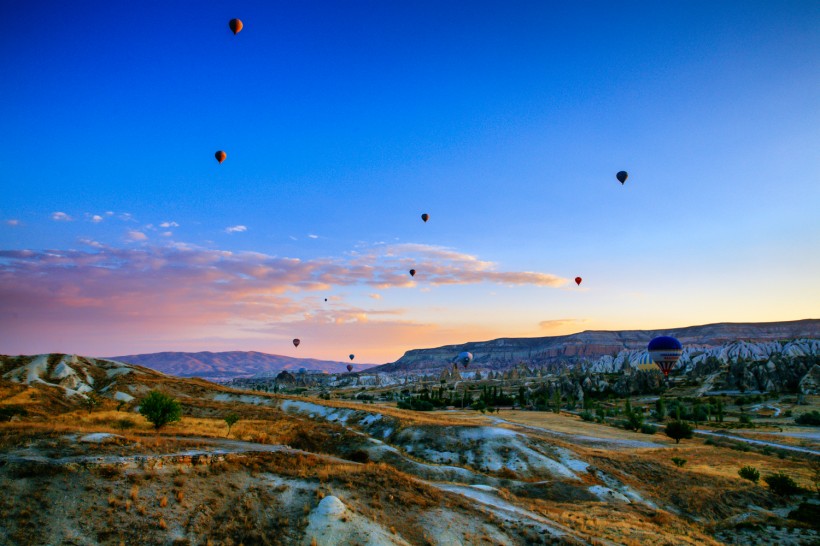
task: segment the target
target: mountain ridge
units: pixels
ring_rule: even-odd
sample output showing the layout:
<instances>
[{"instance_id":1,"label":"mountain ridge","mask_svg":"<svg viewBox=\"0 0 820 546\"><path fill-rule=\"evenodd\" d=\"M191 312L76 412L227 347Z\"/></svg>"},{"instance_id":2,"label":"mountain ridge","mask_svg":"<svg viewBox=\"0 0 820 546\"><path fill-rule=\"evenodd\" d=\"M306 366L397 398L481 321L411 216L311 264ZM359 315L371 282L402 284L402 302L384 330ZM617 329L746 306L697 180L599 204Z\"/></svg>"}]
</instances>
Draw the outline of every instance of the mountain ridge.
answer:
<instances>
[{"instance_id":1,"label":"mountain ridge","mask_svg":"<svg viewBox=\"0 0 820 546\"><path fill-rule=\"evenodd\" d=\"M330 361L310 358L302 358L271 354L254 351L232 351L214 352L210 351L190 352L167 351L163 352L107 357L108 359L147 367L164 373L181 377L200 377L205 379L218 380L239 377L249 377L259 375L274 374L284 370L296 371L302 368L313 371L333 373L341 373L347 371L346 366L350 364L358 371L369 369L374 365Z\"/></svg>"}]
</instances>

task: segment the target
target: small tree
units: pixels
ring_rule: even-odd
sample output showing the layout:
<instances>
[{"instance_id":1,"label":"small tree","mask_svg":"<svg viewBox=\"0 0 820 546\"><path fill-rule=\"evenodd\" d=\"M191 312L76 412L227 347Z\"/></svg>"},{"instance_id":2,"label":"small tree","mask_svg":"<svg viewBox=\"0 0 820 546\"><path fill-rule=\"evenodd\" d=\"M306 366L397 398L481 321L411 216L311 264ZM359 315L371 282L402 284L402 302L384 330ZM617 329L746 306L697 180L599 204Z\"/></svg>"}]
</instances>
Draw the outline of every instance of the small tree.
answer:
<instances>
[{"instance_id":1,"label":"small tree","mask_svg":"<svg viewBox=\"0 0 820 546\"><path fill-rule=\"evenodd\" d=\"M691 439L694 432L692 426L687 422L677 420L679 421L674 421L666 425L665 434L676 441L676 445L681 439Z\"/></svg>"},{"instance_id":2,"label":"small tree","mask_svg":"<svg viewBox=\"0 0 820 546\"><path fill-rule=\"evenodd\" d=\"M557 388L554 392L553 397L553 402L554 406L553 410L556 414L560 413L561 397L560 392Z\"/></svg>"},{"instance_id":3,"label":"small tree","mask_svg":"<svg viewBox=\"0 0 820 546\"><path fill-rule=\"evenodd\" d=\"M655 417L661 421L665 419L667 411L665 402L663 398L659 397L655 405Z\"/></svg>"},{"instance_id":4,"label":"small tree","mask_svg":"<svg viewBox=\"0 0 820 546\"><path fill-rule=\"evenodd\" d=\"M671 460L676 466L680 468L684 466L686 464L687 460L682 458L677 457L673 457Z\"/></svg>"},{"instance_id":5,"label":"small tree","mask_svg":"<svg viewBox=\"0 0 820 546\"><path fill-rule=\"evenodd\" d=\"M140 407L139 411L147 420L153 424L156 430L169 423L181 420L181 405L177 400L169 396L158 391L151 391L140 403Z\"/></svg>"},{"instance_id":6,"label":"small tree","mask_svg":"<svg viewBox=\"0 0 820 546\"><path fill-rule=\"evenodd\" d=\"M760 475L759 471L755 468L751 466L746 466L741 468L738 472L740 477L756 483L758 482Z\"/></svg>"},{"instance_id":7,"label":"small tree","mask_svg":"<svg viewBox=\"0 0 820 546\"><path fill-rule=\"evenodd\" d=\"M629 399L626 399L624 411L626 419L626 425L628 429L636 431L640 429L642 425L644 420L643 415L640 411L635 411L632 407Z\"/></svg>"},{"instance_id":8,"label":"small tree","mask_svg":"<svg viewBox=\"0 0 820 546\"><path fill-rule=\"evenodd\" d=\"M226 438L230 435L230 431L233 425L239 420L239 416L238 415L234 413L229 413L224 419L228 427L228 432L227 430Z\"/></svg>"}]
</instances>

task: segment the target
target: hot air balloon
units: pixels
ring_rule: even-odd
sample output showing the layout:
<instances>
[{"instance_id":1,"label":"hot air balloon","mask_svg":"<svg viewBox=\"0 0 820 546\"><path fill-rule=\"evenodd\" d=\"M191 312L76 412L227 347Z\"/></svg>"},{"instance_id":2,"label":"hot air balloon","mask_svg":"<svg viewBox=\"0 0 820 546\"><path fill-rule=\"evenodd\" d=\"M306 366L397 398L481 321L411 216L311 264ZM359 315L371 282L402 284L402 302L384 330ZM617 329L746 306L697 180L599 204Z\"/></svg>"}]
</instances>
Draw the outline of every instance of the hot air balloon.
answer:
<instances>
[{"instance_id":1,"label":"hot air balloon","mask_svg":"<svg viewBox=\"0 0 820 546\"><path fill-rule=\"evenodd\" d=\"M414 277L416 273L416 271L415 269L411 269L410 271L409 269L409 275L410 273L411 277Z\"/></svg>"},{"instance_id":2,"label":"hot air balloon","mask_svg":"<svg viewBox=\"0 0 820 546\"><path fill-rule=\"evenodd\" d=\"M324 301L326 302L329 300L326 298L324 298Z\"/></svg>"},{"instance_id":3,"label":"hot air balloon","mask_svg":"<svg viewBox=\"0 0 820 546\"><path fill-rule=\"evenodd\" d=\"M659 336L650 341L647 348L649 355L667 379L669 373L676 365L682 354L682 344L676 338L668 336Z\"/></svg>"},{"instance_id":4,"label":"hot air balloon","mask_svg":"<svg viewBox=\"0 0 820 546\"><path fill-rule=\"evenodd\" d=\"M617 180L623 184L624 184L628 177L628 173L625 171L619 171L616 175Z\"/></svg>"},{"instance_id":5,"label":"hot air balloon","mask_svg":"<svg viewBox=\"0 0 820 546\"><path fill-rule=\"evenodd\" d=\"M351 372L353 368L354 367L350 364L349 363L346 367L349 373L350 372ZM351 356L353 356L352 354Z\"/></svg>"},{"instance_id":6,"label":"hot air balloon","mask_svg":"<svg viewBox=\"0 0 820 546\"><path fill-rule=\"evenodd\" d=\"M350 360L352 361L355 357L355 355L354 354L350 354L349 357Z\"/></svg>"},{"instance_id":7,"label":"hot air balloon","mask_svg":"<svg viewBox=\"0 0 820 546\"><path fill-rule=\"evenodd\" d=\"M582 281L582 278L580 277L576 277L575 279L576 285L580 285Z\"/></svg>"},{"instance_id":8,"label":"hot air balloon","mask_svg":"<svg viewBox=\"0 0 820 546\"><path fill-rule=\"evenodd\" d=\"M465 368L473 361L473 355L469 352L465 351L460 353L456 358L455 361L460 364Z\"/></svg>"},{"instance_id":9,"label":"hot air balloon","mask_svg":"<svg viewBox=\"0 0 820 546\"><path fill-rule=\"evenodd\" d=\"M236 18L229 21L229 27L233 33L235 35L239 33L242 29L243 28L243 24L241 20Z\"/></svg>"},{"instance_id":10,"label":"hot air balloon","mask_svg":"<svg viewBox=\"0 0 820 546\"><path fill-rule=\"evenodd\" d=\"M227 156L225 152L221 150L215 153L215 157L217 161L221 164L226 158Z\"/></svg>"},{"instance_id":11,"label":"hot air balloon","mask_svg":"<svg viewBox=\"0 0 820 546\"><path fill-rule=\"evenodd\" d=\"M298 347L300 343L300 339L296 338L294 339L293 340L293 345L296 347Z\"/></svg>"},{"instance_id":12,"label":"hot air balloon","mask_svg":"<svg viewBox=\"0 0 820 546\"><path fill-rule=\"evenodd\" d=\"M421 215L422 220L426 223L429 219L429 214L425 213Z\"/></svg>"}]
</instances>

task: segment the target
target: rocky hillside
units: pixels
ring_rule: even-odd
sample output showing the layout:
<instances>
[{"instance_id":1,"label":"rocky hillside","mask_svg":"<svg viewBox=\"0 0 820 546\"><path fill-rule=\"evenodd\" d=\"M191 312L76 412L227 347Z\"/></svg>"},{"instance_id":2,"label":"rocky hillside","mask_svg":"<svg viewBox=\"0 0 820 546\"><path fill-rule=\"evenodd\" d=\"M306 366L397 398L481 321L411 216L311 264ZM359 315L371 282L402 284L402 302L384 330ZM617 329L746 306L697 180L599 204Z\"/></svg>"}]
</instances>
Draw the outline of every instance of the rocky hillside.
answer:
<instances>
[{"instance_id":1,"label":"rocky hillside","mask_svg":"<svg viewBox=\"0 0 820 546\"><path fill-rule=\"evenodd\" d=\"M199 352L195 353L179 352L165 352L111 357L115 360L139 365L180 377L199 377L212 380L225 380L238 377L265 376L274 376L284 370L297 371L302 368L314 371L325 371L329 373L345 373L348 362L329 361L269 354L258 352L230 351L228 352ZM364 370L373 366L353 363L354 370Z\"/></svg>"},{"instance_id":2,"label":"rocky hillside","mask_svg":"<svg viewBox=\"0 0 820 546\"><path fill-rule=\"evenodd\" d=\"M724 323L660 330L589 331L570 335L534 338L506 338L426 349L408 350L397 362L372 369L373 372L414 372L441 369L449 366L453 357L462 351L469 351L475 356L474 365L479 369L502 370L523 363L529 366L558 369L581 362L593 362L605 356L615 357L623 351L637 351L645 349L649 340L658 335L671 335L677 337L688 348L704 348L715 347L738 341L757 343L786 340L820 338L820 319L807 319L797 321L762 323Z\"/></svg>"}]
</instances>

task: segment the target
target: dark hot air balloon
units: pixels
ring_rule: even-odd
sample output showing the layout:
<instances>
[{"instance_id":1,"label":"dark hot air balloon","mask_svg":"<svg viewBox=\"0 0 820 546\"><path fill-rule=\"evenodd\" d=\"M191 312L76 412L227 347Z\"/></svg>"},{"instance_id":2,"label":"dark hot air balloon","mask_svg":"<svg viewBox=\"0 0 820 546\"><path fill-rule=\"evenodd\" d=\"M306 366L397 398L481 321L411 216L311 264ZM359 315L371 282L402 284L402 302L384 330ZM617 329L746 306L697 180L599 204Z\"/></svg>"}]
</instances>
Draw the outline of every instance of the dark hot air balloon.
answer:
<instances>
[{"instance_id":1,"label":"dark hot air balloon","mask_svg":"<svg viewBox=\"0 0 820 546\"><path fill-rule=\"evenodd\" d=\"M455 360L456 363L461 364L465 369L473 360L473 355L469 352L465 351L460 353L459 353Z\"/></svg>"},{"instance_id":2,"label":"dark hot air balloon","mask_svg":"<svg viewBox=\"0 0 820 546\"><path fill-rule=\"evenodd\" d=\"M625 171L619 171L616 175L617 180L622 184L624 184L628 177L628 173Z\"/></svg>"},{"instance_id":3,"label":"dark hot air balloon","mask_svg":"<svg viewBox=\"0 0 820 546\"><path fill-rule=\"evenodd\" d=\"M409 275L410 273L411 277L414 277L416 273L416 271L415 269L411 269L410 271L409 269Z\"/></svg>"},{"instance_id":4,"label":"dark hot air balloon","mask_svg":"<svg viewBox=\"0 0 820 546\"><path fill-rule=\"evenodd\" d=\"M220 164L225 160L227 156L225 152L221 150L219 151L218 151L214 154L216 159Z\"/></svg>"},{"instance_id":5,"label":"dark hot air balloon","mask_svg":"<svg viewBox=\"0 0 820 546\"><path fill-rule=\"evenodd\" d=\"M229 27L233 33L235 35L239 33L242 29L243 28L243 24L241 20L236 18L229 21Z\"/></svg>"},{"instance_id":6,"label":"dark hot air balloon","mask_svg":"<svg viewBox=\"0 0 820 546\"><path fill-rule=\"evenodd\" d=\"M293 345L296 347L298 347L300 343L300 339L296 338L294 339L293 340Z\"/></svg>"},{"instance_id":7,"label":"dark hot air balloon","mask_svg":"<svg viewBox=\"0 0 820 546\"><path fill-rule=\"evenodd\" d=\"M647 348L649 355L667 379L669 373L676 365L682 354L682 344L676 338L668 336L659 336L650 341Z\"/></svg>"},{"instance_id":8,"label":"dark hot air balloon","mask_svg":"<svg viewBox=\"0 0 820 546\"><path fill-rule=\"evenodd\" d=\"M576 285L580 285L582 281L582 278L580 277L576 277L575 279Z\"/></svg>"},{"instance_id":9,"label":"dark hot air balloon","mask_svg":"<svg viewBox=\"0 0 820 546\"><path fill-rule=\"evenodd\" d=\"M346 367L349 373L350 372L351 372L353 368L354 367L350 364L349 363Z\"/></svg>"},{"instance_id":10,"label":"dark hot air balloon","mask_svg":"<svg viewBox=\"0 0 820 546\"><path fill-rule=\"evenodd\" d=\"M425 213L421 215L422 220L426 223L429 219L429 214Z\"/></svg>"},{"instance_id":11,"label":"dark hot air balloon","mask_svg":"<svg viewBox=\"0 0 820 546\"><path fill-rule=\"evenodd\" d=\"M349 357L350 360L352 361L355 357L355 355L354 354L350 354Z\"/></svg>"}]
</instances>

